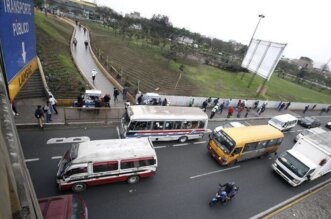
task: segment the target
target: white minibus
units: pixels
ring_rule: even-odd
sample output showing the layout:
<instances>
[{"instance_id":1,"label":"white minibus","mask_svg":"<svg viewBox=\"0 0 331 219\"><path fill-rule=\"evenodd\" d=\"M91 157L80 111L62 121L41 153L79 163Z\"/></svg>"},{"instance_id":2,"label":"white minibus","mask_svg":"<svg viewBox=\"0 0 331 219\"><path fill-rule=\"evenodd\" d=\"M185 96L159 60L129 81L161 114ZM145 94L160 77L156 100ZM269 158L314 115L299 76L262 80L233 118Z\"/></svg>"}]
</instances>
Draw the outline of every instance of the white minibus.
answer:
<instances>
[{"instance_id":1,"label":"white minibus","mask_svg":"<svg viewBox=\"0 0 331 219\"><path fill-rule=\"evenodd\" d=\"M282 114L284 115L279 115L272 118L268 121L268 124L276 128L281 131L286 131L292 128L297 124L298 120L297 118L289 114Z\"/></svg>"},{"instance_id":2,"label":"white minibus","mask_svg":"<svg viewBox=\"0 0 331 219\"><path fill-rule=\"evenodd\" d=\"M59 163L59 168L57 174L57 183L60 191L70 189L76 192L79 192L85 190L87 186L109 183L120 181L126 181L131 184L139 182L139 178L143 178L154 175L156 173L157 163L157 158L155 150L151 141L147 138L141 138L137 139L121 139L99 140L73 144L71 148L67 151Z\"/></svg>"}]
</instances>

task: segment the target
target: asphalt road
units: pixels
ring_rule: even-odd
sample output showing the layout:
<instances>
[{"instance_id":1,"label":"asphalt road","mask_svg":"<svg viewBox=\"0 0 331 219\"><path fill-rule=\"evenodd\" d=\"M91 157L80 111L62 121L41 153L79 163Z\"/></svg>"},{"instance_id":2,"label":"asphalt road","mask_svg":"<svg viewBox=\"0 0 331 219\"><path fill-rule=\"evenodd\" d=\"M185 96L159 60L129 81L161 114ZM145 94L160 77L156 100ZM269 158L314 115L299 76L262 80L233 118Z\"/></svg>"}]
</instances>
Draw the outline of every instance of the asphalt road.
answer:
<instances>
[{"instance_id":1,"label":"asphalt road","mask_svg":"<svg viewBox=\"0 0 331 219\"><path fill-rule=\"evenodd\" d=\"M251 217L329 178L330 174L309 183L305 183L297 188L293 188L271 170L271 165L274 160L275 156L241 162L231 167L221 167L210 157L206 149L207 137L201 140L190 141L186 144L179 144L175 142L158 142L154 144L157 152L159 165L156 175L147 179L143 179L137 184L133 185L123 182L90 187L85 191L81 193L87 203L89 212L89 218L97 219L112 218L234 218L238 219ZM117 133L114 127L83 128L55 128L42 131L35 129L20 129L19 133L25 157L38 198L63 194L57 191L55 180L59 159L70 146L70 143L60 144L47 144L48 140L52 138L87 136L92 140L100 139L117 138ZM209 208L208 203L217 190L218 184L224 182L235 181L240 187L239 193L232 201L226 205ZM279 150L280 153L292 147L294 143L293 140L298 132L304 129L297 125L293 130L285 134L285 138ZM247 120L246 125L266 124L266 120ZM211 128L223 123L210 123Z\"/></svg>"}]
</instances>

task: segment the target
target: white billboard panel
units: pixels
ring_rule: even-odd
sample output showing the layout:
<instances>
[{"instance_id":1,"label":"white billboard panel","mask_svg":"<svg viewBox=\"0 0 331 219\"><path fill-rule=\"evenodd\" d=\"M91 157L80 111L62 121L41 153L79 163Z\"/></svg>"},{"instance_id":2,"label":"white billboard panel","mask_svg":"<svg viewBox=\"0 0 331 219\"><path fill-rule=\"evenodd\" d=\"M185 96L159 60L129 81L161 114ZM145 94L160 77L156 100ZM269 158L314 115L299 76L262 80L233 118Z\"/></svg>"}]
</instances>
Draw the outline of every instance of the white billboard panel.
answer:
<instances>
[{"instance_id":1,"label":"white billboard panel","mask_svg":"<svg viewBox=\"0 0 331 219\"><path fill-rule=\"evenodd\" d=\"M248 69L249 71L257 73L260 76L268 80L269 80L276 66L279 61L284 50L286 46L286 44L272 42L255 39L253 39L248 49L245 57L243 61L241 66Z\"/></svg>"}]
</instances>

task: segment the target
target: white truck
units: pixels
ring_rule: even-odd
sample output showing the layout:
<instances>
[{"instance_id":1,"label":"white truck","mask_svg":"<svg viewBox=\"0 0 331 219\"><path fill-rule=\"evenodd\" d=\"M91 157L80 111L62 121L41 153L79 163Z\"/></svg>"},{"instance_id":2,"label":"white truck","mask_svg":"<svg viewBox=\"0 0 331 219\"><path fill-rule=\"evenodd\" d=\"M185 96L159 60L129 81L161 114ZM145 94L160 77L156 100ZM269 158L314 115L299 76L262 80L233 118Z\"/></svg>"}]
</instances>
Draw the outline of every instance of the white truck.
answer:
<instances>
[{"instance_id":1,"label":"white truck","mask_svg":"<svg viewBox=\"0 0 331 219\"><path fill-rule=\"evenodd\" d=\"M304 136L298 140L292 149L286 151L279 157L276 160L272 165L273 170L281 176L289 183L293 186L297 186L301 184L305 181L313 180L317 178L326 174L331 171L331 132L324 132L326 133L315 134Z\"/></svg>"},{"instance_id":2,"label":"white truck","mask_svg":"<svg viewBox=\"0 0 331 219\"><path fill-rule=\"evenodd\" d=\"M299 140L302 137L307 135L316 134L324 133L327 131L322 128L318 127L315 128L307 129L305 129L297 135L295 139L294 140L295 142Z\"/></svg>"}]
</instances>

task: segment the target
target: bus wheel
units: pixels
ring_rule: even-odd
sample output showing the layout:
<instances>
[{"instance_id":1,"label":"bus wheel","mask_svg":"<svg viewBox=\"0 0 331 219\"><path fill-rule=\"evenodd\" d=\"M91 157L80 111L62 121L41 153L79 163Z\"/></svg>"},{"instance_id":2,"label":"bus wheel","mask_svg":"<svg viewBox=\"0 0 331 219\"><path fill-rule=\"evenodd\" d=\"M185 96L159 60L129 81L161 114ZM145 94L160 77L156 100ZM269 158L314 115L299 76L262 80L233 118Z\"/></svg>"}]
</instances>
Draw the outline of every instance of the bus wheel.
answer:
<instances>
[{"instance_id":1,"label":"bus wheel","mask_svg":"<svg viewBox=\"0 0 331 219\"><path fill-rule=\"evenodd\" d=\"M178 140L180 143L183 143L187 141L189 139L185 136L180 137Z\"/></svg>"},{"instance_id":2,"label":"bus wheel","mask_svg":"<svg viewBox=\"0 0 331 219\"><path fill-rule=\"evenodd\" d=\"M134 184L138 182L139 180L139 176L135 175L131 176L127 179L127 181L129 184Z\"/></svg>"},{"instance_id":3,"label":"bus wheel","mask_svg":"<svg viewBox=\"0 0 331 219\"><path fill-rule=\"evenodd\" d=\"M84 183L77 183L73 185L72 190L75 192L81 192L85 190L86 188L86 184Z\"/></svg>"}]
</instances>

